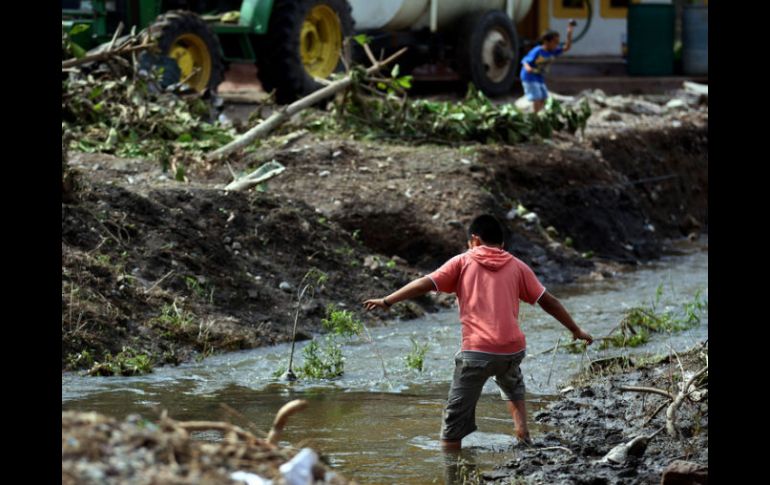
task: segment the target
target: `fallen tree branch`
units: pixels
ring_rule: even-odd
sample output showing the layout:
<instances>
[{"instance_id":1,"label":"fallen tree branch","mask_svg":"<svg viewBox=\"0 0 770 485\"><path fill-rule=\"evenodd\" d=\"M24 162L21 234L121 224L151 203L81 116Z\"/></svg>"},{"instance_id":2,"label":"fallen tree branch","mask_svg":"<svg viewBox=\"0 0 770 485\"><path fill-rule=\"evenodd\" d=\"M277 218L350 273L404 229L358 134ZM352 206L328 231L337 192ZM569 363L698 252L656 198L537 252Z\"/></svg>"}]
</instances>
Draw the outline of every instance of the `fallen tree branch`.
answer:
<instances>
[{"instance_id":1,"label":"fallen tree branch","mask_svg":"<svg viewBox=\"0 0 770 485\"><path fill-rule=\"evenodd\" d=\"M105 60L113 57L117 57L126 54L133 53L137 51L145 50L155 45L153 42L136 46L127 47L114 50L108 50L95 54L75 59L70 59L62 62L62 70L96 61Z\"/></svg>"},{"instance_id":2,"label":"fallen tree branch","mask_svg":"<svg viewBox=\"0 0 770 485\"><path fill-rule=\"evenodd\" d=\"M626 386L619 386L618 389L625 392L641 392L657 394L664 396L673 401L675 398L672 394L666 391L660 389L648 387Z\"/></svg>"},{"instance_id":3,"label":"fallen tree branch","mask_svg":"<svg viewBox=\"0 0 770 485\"><path fill-rule=\"evenodd\" d=\"M213 160L242 149L254 141L263 137L301 111L346 88L354 81L351 73L343 79L336 81L281 109L276 111L269 117L238 138L211 153L207 158ZM386 59L371 66L364 71L367 75L372 74L401 56L408 49L405 47Z\"/></svg>"},{"instance_id":4,"label":"fallen tree branch","mask_svg":"<svg viewBox=\"0 0 770 485\"><path fill-rule=\"evenodd\" d=\"M680 432L676 424L677 415L676 414L678 409L684 400L689 394L688 390L695 380L703 374L708 371L708 366L706 366L691 377L667 409L666 414L666 429L668 434L672 437L677 438L680 436Z\"/></svg>"},{"instance_id":5,"label":"fallen tree branch","mask_svg":"<svg viewBox=\"0 0 770 485\"><path fill-rule=\"evenodd\" d=\"M308 401L298 399L285 404L278 412L273 423L273 425L267 437L267 442L271 444L276 445L285 425L287 422L290 416L308 407Z\"/></svg>"},{"instance_id":6,"label":"fallen tree branch","mask_svg":"<svg viewBox=\"0 0 770 485\"><path fill-rule=\"evenodd\" d=\"M545 447L541 448L535 447L531 448L531 450L536 451L541 451L560 450L565 451L571 454L575 453L571 450L565 447L559 446L552 446L550 447Z\"/></svg>"}]
</instances>

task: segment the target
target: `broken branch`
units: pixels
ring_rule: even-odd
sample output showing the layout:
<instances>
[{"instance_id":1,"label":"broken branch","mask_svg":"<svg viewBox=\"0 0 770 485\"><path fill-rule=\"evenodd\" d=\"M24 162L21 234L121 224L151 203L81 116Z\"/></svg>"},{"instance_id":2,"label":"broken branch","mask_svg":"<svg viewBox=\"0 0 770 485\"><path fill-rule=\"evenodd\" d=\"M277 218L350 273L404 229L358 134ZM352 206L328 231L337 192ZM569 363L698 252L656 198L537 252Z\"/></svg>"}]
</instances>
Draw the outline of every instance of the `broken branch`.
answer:
<instances>
[{"instance_id":1,"label":"broken branch","mask_svg":"<svg viewBox=\"0 0 770 485\"><path fill-rule=\"evenodd\" d=\"M147 49L154 44L141 44L143 45L134 46L113 50L108 50L95 54L76 59L70 59L62 62L62 69L72 68L73 67L88 63L107 59Z\"/></svg>"},{"instance_id":2,"label":"broken branch","mask_svg":"<svg viewBox=\"0 0 770 485\"><path fill-rule=\"evenodd\" d=\"M666 391L660 389L648 387L626 386L620 386L618 389L625 392L641 392L657 394L664 396L673 401L675 397L670 393Z\"/></svg>"},{"instance_id":3,"label":"broken branch","mask_svg":"<svg viewBox=\"0 0 770 485\"><path fill-rule=\"evenodd\" d=\"M340 80L333 82L301 99L276 111L269 117L238 138L211 153L207 159L212 160L242 149L256 140L263 137L301 111L346 88L352 84L353 80L352 73ZM405 47L386 59L371 66L364 71L367 75L372 74L401 56L408 49Z\"/></svg>"},{"instance_id":4,"label":"broken branch","mask_svg":"<svg viewBox=\"0 0 770 485\"><path fill-rule=\"evenodd\" d=\"M676 424L676 414L678 409L684 400L689 394L688 390L695 380L703 374L708 371L708 366L706 366L691 377L667 409L666 414L666 429L669 435L675 438L680 436L680 432Z\"/></svg>"}]
</instances>

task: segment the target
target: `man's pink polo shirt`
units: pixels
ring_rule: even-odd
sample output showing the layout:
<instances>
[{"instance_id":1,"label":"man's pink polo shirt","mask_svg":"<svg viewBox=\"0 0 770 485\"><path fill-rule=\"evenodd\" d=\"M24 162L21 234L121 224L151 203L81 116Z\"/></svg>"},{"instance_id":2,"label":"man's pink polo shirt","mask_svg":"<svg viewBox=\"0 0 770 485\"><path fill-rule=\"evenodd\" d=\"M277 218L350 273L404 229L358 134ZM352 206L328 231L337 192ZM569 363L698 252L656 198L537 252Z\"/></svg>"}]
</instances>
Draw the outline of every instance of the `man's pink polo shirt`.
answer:
<instances>
[{"instance_id":1,"label":"man's pink polo shirt","mask_svg":"<svg viewBox=\"0 0 770 485\"><path fill-rule=\"evenodd\" d=\"M504 250L485 246L478 246L452 258L428 276L432 280L437 291L456 294L459 306L460 318L462 325L462 350L468 350L504 354L517 352L526 349L525 337L518 324L519 299L534 305L546 290L529 267L520 260Z\"/></svg>"}]
</instances>

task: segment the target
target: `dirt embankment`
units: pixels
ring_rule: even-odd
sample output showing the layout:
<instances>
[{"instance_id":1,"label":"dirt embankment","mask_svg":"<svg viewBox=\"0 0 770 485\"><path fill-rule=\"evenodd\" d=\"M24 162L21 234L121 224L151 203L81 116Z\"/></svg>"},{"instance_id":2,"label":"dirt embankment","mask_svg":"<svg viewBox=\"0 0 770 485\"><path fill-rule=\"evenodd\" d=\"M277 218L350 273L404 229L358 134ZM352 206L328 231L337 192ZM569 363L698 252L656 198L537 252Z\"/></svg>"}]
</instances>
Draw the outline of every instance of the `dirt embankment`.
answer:
<instances>
[{"instance_id":1,"label":"dirt embankment","mask_svg":"<svg viewBox=\"0 0 770 485\"><path fill-rule=\"evenodd\" d=\"M96 185L87 190L78 204L62 205L63 240L63 358L88 348L99 361L103 352L119 353L123 345L149 352L164 362L175 363L198 353L233 350L277 343L289 339L299 289L311 279L302 279L312 267L329 277L323 284L315 284L314 298L303 299L299 322L300 338L317 329L329 303L344 309L354 307L367 295L383 293L415 276L405 267L378 265L374 270L362 264L369 252L348 233L300 202L267 194L228 194L212 189L161 189L141 195L117 186ZM400 308L405 313L418 306ZM422 303L430 309L430 299Z\"/></svg>"},{"instance_id":2,"label":"dirt embankment","mask_svg":"<svg viewBox=\"0 0 770 485\"><path fill-rule=\"evenodd\" d=\"M603 259L627 264L660 256L667 238L683 237L707 228L708 148L706 126L693 124L670 130L648 130L606 134L579 143L570 138L550 143L502 147L480 147L470 151L441 147L414 147L326 141L301 150L277 150L268 155L290 168L275 190L288 197L301 199L350 231L359 231L362 242L373 250L388 255L397 254L419 268L432 268L464 249L466 224L478 213L491 212L507 222L510 242L507 249L534 266L540 277L549 283L566 283L594 269L594 263L581 255L590 252ZM534 214L514 213L519 203Z\"/></svg>"},{"instance_id":3,"label":"dirt embankment","mask_svg":"<svg viewBox=\"0 0 770 485\"><path fill-rule=\"evenodd\" d=\"M411 146L358 141L307 134L292 142L266 142L258 152L233 161L232 168L240 172L272 158L288 167L285 173L269 183L266 192L225 193L220 188L231 179L228 167L221 165L188 166L188 185L168 180L154 161L121 159L107 155L70 154L69 165L78 172L79 195L62 203L62 368L82 368L126 347L149 354L154 364L175 363L200 355L289 341L298 292L308 271L315 267L329 277L301 307L298 326L303 336L318 330L328 304L348 309L371 321L384 315L362 315L360 301L389 292L464 249L467 223L480 212L491 212L505 222L510 235L507 249L531 265L546 284L563 283L597 273L611 276L612 265L653 258L665 251L665 241L707 229L708 153L706 114L699 119L636 129L596 131L584 140L564 135L546 142L507 146ZM431 296L395 306L396 315L407 318L451 303L451 299Z\"/></svg>"},{"instance_id":4,"label":"dirt embankment","mask_svg":"<svg viewBox=\"0 0 770 485\"><path fill-rule=\"evenodd\" d=\"M664 471L676 460L689 462L689 478L665 483L707 483L708 467L708 372L697 374L708 366L708 345L699 345L689 351L676 356L668 356L651 363L637 365L631 362L597 370L579 377L574 388L569 387L562 397L532 417L535 422L553 426L555 430L534 439L533 448L518 445L511 461L481 476L493 483L518 483L522 481L533 484L619 484L660 483ZM652 388L677 396L692 377L690 393L673 414L679 437L671 437L665 428L667 408L673 401L659 394L641 392L621 391L623 387ZM610 453L617 446L629 443L636 438L635 445Z\"/></svg>"}]
</instances>

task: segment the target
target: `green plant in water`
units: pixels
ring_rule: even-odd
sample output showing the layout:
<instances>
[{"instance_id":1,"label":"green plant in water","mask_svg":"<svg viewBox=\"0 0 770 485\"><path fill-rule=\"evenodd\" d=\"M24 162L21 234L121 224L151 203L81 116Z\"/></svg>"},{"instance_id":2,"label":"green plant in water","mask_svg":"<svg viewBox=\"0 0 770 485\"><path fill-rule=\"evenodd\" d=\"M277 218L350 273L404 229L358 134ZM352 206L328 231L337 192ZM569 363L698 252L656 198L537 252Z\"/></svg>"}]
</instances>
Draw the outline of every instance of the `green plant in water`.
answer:
<instances>
[{"instance_id":1,"label":"green plant in water","mask_svg":"<svg viewBox=\"0 0 770 485\"><path fill-rule=\"evenodd\" d=\"M634 307L626 310L620 324L605 337L601 338L600 350L612 347L636 347L649 342L652 333L670 332L678 332L695 327L700 323L702 313L708 309L708 303L702 296L702 290L697 290L691 301L682 304L682 311L678 313L671 311L661 311L657 310L663 295L663 285L659 285L656 290L655 296L649 305ZM563 346L569 353L580 353L584 350L575 341Z\"/></svg>"},{"instance_id":2,"label":"green plant in water","mask_svg":"<svg viewBox=\"0 0 770 485\"><path fill-rule=\"evenodd\" d=\"M272 374L273 379L274 378L280 378L285 373L287 369L283 366L278 366L280 367L276 368Z\"/></svg>"},{"instance_id":3,"label":"green plant in water","mask_svg":"<svg viewBox=\"0 0 770 485\"><path fill-rule=\"evenodd\" d=\"M310 291L311 298L314 293L316 288L322 286L328 279L328 275L316 268L312 268L306 272L301 281L298 290L295 315L292 334L292 342L289 359L288 368L285 374L286 379L291 381L296 380L296 376L293 371L293 358L295 346L297 325L302 301L306 294Z\"/></svg>"},{"instance_id":4,"label":"green plant in water","mask_svg":"<svg viewBox=\"0 0 770 485\"><path fill-rule=\"evenodd\" d=\"M352 312L338 309L335 304L329 304L326 310L326 318L322 319L323 328L335 335L348 338L360 335L363 329L361 321L355 318Z\"/></svg>"},{"instance_id":5,"label":"green plant in water","mask_svg":"<svg viewBox=\"0 0 770 485\"><path fill-rule=\"evenodd\" d=\"M324 344L323 349L316 340L311 341L303 350L303 365L299 369L300 374L307 378L322 379L331 379L342 375L344 371L344 360L340 346L333 337L327 336L324 340Z\"/></svg>"},{"instance_id":6,"label":"green plant in water","mask_svg":"<svg viewBox=\"0 0 770 485\"><path fill-rule=\"evenodd\" d=\"M362 323L350 311L338 309L336 305L330 304L326 310L326 316L322 321L323 328L330 333L323 340L323 348L319 345L318 340L313 340L303 350L303 364L299 371L301 375L307 378L324 379L330 379L342 375L344 371L344 359L338 338L349 338L360 335L364 328Z\"/></svg>"},{"instance_id":7,"label":"green plant in water","mask_svg":"<svg viewBox=\"0 0 770 485\"><path fill-rule=\"evenodd\" d=\"M700 323L701 314L708 310L708 302L702 296L702 290L698 289L695 294L693 300L684 305L684 311L686 324L694 326Z\"/></svg>"},{"instance_id":8,"label":"green plant in water","mask_svg":"<svg viewBox=\"0 0 770 485\"><path fill-rule=\"evenodd\" d=\"M424 367L424 358L430 344L419 344L414 338L410 337L412 348L410 352L406 355L405 359L407 367L422 372Z\"/></svg>"}]
</instances>

